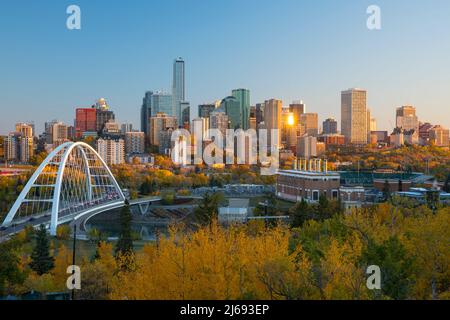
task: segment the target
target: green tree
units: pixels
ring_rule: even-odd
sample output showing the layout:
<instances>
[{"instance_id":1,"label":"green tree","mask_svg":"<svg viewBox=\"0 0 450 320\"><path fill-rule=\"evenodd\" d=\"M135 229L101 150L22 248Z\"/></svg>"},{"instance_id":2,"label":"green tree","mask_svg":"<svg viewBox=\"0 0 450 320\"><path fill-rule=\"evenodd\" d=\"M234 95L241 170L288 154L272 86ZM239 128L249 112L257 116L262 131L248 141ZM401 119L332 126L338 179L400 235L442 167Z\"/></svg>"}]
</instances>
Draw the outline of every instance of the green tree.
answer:
<instances>
[{"instance_id":1,"label":"green tree","mask_svg":"<svg viewBox=\"0 0 450 320\"><path fill-rule=\"evenodd\" d=\"M408 299L413 282L410 276L414 274L414 263L413 259L409 257L407 251L397 237L391 237L381 244L370 242L366 249L362 255L362 260L366 266L373 265L379 266L381 270L381 290L382 294L396 300Z\"/></svg>"},{"instance_id":2,"label":"green tree","mask_svg":"<svg viewBox=\"0 0 450 320\"><path fill-rule=\"evenodd\" d=\"M448 193L450 193L450 173L447 177L447 178L444 185L443 190L444 191Z\"/></svg>"},{"instance_id":3,"label":"green tree","mask_svg":"<svg viewBox=\"0 0 450 320\"><path fill-rule=\"evenodd\" d=\"M132 214L128 202L122 209L120 213L120 232L118 241L115 250L116 257L122 255L128 255L133 253L133 240L131 226L132 218Z\"/></svg>"},{"instance_id":4,"label":"green tree","mask_svg":"<svg viewBox=\"0 0 450 320\"><path fill-rule=\"evenodd\" d=\"M388 180L385 180L382 192L383 192L384 200L387 201L391 198L390 186Z\"/></svg>"},{"instance_id":5,"label":"green tree","mask_svg":"<svg viewBox=\"0 0 450 320\"><path fill-rule=\"evenodd\" d=\"M20 260L19 256L17 252L20 246L20 242L16 240L11 240L0 244L0 296L7 294L6 290L9 285L18 285L22 284L26 277L20 267Z\"/></svg>"},{"instance_id":6,"label":"green tree","mask_svg":"<svg viewBox=\"0 0 450 320\"><path fill-rule=\"evenodd\" d=\"M306 221L310 219L310 215L309 210L310 208L308 204L305 199L302 199L302 201L296 205L293 211L292 223L292 227L297 228L297 227L301 227L304 223Z\"/></svg>"},{"instance_id":7,"label":"green tree","mask_svg":"<svg viewBox=\"0 0 450 320\"><path fill-rule=\"evenodd\" d=\"M200 204L194 211L194 215L197 222L202 225L206 225L210 223L214 219L217 217L218 213L219 204L223 201L223 193L215 193L211 194L207 192L203 197Z\"/></svg>"},{"instance_id":8,"label":"green tree","mask_svg":"<svg viewBox=\"0 0 450 320\"><path fill-rule=\"evenodd\" d=\"M42 275L47 273L54 268L54 258L50 254L50 243L47 231L44 225L42 224L39 229L36 233L36 242L31 255L31 260L30 265L31 269L35 271L38 275Z\"/></svg>"}]
</instances>

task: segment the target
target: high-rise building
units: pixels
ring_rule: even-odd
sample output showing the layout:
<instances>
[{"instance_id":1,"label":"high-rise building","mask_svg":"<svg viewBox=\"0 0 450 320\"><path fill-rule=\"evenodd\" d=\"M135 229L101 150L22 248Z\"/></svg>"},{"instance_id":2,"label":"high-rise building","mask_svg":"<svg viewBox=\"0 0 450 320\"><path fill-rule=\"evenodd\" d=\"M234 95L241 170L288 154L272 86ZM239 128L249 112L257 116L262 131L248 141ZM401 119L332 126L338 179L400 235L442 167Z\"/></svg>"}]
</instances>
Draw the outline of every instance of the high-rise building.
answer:
<instances>
[{"instance_id":1,"label":"high-rise building","mask_svg":"<svg viewBox=\"0 0 450 320\"><path fill-rule=\"evenodd\" d=\"M306 113L306 107L303 101L294 101L293 103L289 105L289 111L293 113L294 117L294 120L295 124L300 124L300 116L305 113Z\"/></svg>"},{"instance_id":2,"label":"high-rise building","mask_svg":"<svg viewBox=\"0 0 450 320\"><path fill-rule=\"evenodd\" d=\"M209 118L211 113L212 112L216 109L216 105L213 103L211 104L202 104L198 106L198 116L201 118Z\"/></svg>"},{"instance_id":3,"label":"high-rise building","mask_svg":"<svg viewBox=\"0 0 450 320\"><path fill-rule=\"evenodd\" d=\"M229 123L229 119L228 117L223 111L217 110L210 113L210 128L213 129L219 129L225 140L226 133L226 129L227 131Z\"/></svg>"},{"instance_id":4,"label":"high-rise building","mask_svg":"<svg viewBox=\"0 0 450 320\"><path fill-rule=\"evenodd\" d=\"M159 132L170 129L176 129L177 127L177 122L176 117L170 116L166 114L162 113L158 113L155 117L151 117L150 120L149 126L150 130L149 141L151 145L159 146Z\"/></svg>"},{"instance_id":5,"label":"high-rise building","mask_svg":"<svg viewBox=\"0 0 450 320\"><path fill-rule=\"evenodd\" d=\"M257 103L255 106L255 113L256 123L258 124L264 121L264 103Z\"/></svg>"},{"instance_id":6,"label":"high-rise building","mask_svg":"<svg viewBox=\"0 0 450 320\"><path fill-rule=\"evenodd\" d=\"M20 143L20 161L23 163L27 163L34 154L34 138L33 136L29 136L21 135L19 139Z\"/></svg>"},{"instance_id":7,"label":"high-rise building","mask_svg":"<svg viewBox=\"0 0 450 320\"><path fill-rule=\"evenodd\" d=\"M267 134L268 150L273 144L280 148L281 144L281 122L282 104L281 100L274 99L270 99L265 101L264 106L264 119L265 127L267 130ZM278 129L278 141L272 141L271 134L271 130L276 130L274 129Z\"/></svg>"},{"instance_id":8,"label":"high-rise building","mask_svg":"<svg viewBox=\"0 0 450 320\"><path fill-rule=\"evenodd\" d=\"M297 142L296 136L297 126L295 125L294 114L290 112L288 108L284 108L282 109L281 118L281 142L284 146L286 148L295 147Z\"/></svg>"},{"instance_id":9,"label":"high-rise building","mask_svg":"<svg viewBox=\"0 0 450 320\"><path fill-rule=\"evenodd\" d=\"M67 129L67 138L70 140L74 140L76 135L76 131L74 126L68 126Z\"/></svg>"},{"instance_id":10,"label":"high-rise building","mask_svg":"<svg viewBox=\"0 0 450 320\"><path fill-rule=\"evenodd\" d=\"M297 146L297 157L305 158L307 159L318 156L317 143L318 145L317 138L313 136L304 136L302 137L298 137Z\"/></svg>"},{"instance_id":11,"label":"high-rise building","mask_svg":"<svg viewBox=\"0 0 450 320\"><path fill-rule=\"evenodd\" d=\"M346 138L346 143L360 145L367 144L368 139L367 120L367 92L364 90L356 88L341 92L341 129L342 133Z\"/></svg>"},{"instance_id":12,"label":"high-rise building","mask_svg":"<svg viewBox=\"0 0 450 320\"><path fill-rule=\"evenodd\" d=\"M5 159L8 161L19 161L23 163L27 163L34 153L34 139L31 126L28 128L26 124L21 123L16 125L16 127L19 131L9 133L4 140L4 149Z\"/></svg>"},{"instance_id":13,"label":"high-rise building","mask_svg":"<svg viewBox=\"0 0 450 320\"><path fill-rule=\"evenodd\" d=\"M147 91L145 94L141 108L141 113L140 117L141 123L141 131L145 133L147 135L149 134L148 130L148 126L149 120L151 116L151 97L154 93L151 91Z\"/></svg>"},{"instance_id":14,"label":"high-rise building","mask_svg":"<svg viewBox=\"0 0 450 320\"><path fill-rule=\"evenodd\" d=\"M433 125L427 122L428 123L420 123L419 128L419 137L420 143L423 145L425 145L429 144L430 138L430 131L433 127Z\"/></svg>"},{"instance_id":15,"label":"high-rise building","mask_svg":"<svg viewBox=\"0 0 450 320\"><path fill-rule=\"evenodd\" d=\"M413 135L413 143L419 143L419 122L418 118L416 114L416 108L412 106L403 106L396 109L396 127L408 131L414 130Z\"/></svg>"},{"instance_id":16,"label":"high-rise building","mask_svg":"<svg viewBox=\"0 0 450 320\"><path fill-rule=\"evenodd\" d=\"M329 118L324 121L323 122L323 134L337 134L338 132L338 126L337 121L333 118Z\"/></svg>"},{"instance_id":17,"label":"high-rise building","mask_svg":"<svg viewBox=\"0 0 450 320\"><path fill-rule=\"evenodd\" d=\"M34 137L33 128L30 124L21 122L22 123L17 123L15 127L15 131L20 133L22 136L29 137Z\"/></svg>"},{"instance_id":18,"label":"high-rise building","mask_svg":"<svg viewBox=\"0 0 450 320\"><path fill-rule=\"evenodd\" d=\"M168 130L164 130L160 132L159 133L159 146L158 150L160 154L169 155L171 155L171 152L173 145L174 147L174 143L172 143L172 136L174 129L170 128L166 129Z\"/></svg>"},{"instance_id":19,"label":"high-rise building","mask_svg":"<svg viewBox=\"0 0 450 320\"><path fill-rule=\"evenodd\" d=\"M165 112L169 115L172 115L176 117L179 124L182 120L182 112L180 102L185 101L185 62L181 57L174 60L173 67L173 71L172 94L172 102L173 112L169 113ZM164 112L163 110L159 112Z\"/></svg>"},{"instance_id":20,"label":"high-rise building","mask_svg":"<svg viewBox=\"0 0 450 320\"><path fill-rule=\"evenodd\" d=\"M370 129L371 133L373 131L377 131L377 122L375 118L371 118L370 121Z\"/></svg>"},{"instance_id":21,"label":"high-rise building","mask_svg":"<svg viewBox=\"0 0 450 320\"><path fill-rule=\"evenodd\" d=\"M304 113L300 115L300 122L302 136L304 134L311 136L317 136L318 134L318 114L316 113Z\"/></svg>"},{"instance_id":22,"label":"high-rise building","mask_svg":"<svg viewBox=\"0 0 450 320\"><path fill-rule=\"evenodd\" d=\"M188 130L189 130L190 124L190 106L183 108L182 117L182 118L183 124L182 122L182 127Z\"/></svg>"},{"instance_id":23,"label":"high-rise building","mask_svg":"<svg viewBox=\"0 0 450 320\"><path fill-rule=\"evenodd\" d=\"M99 134L100 133L104 130L105 126L105 124L116 119L113 111L106 109L96 109L96 130Z\"/></svg>"},{"instance_id":24,"label":"high-rise building","mask_svg":"<svg viewBox=\"0 0 450 320\"><path fill-rule=\"evenodd\" d=\"M243 89L241 88L239 89L232 90L232 96L233 96L239 101L240 109L240 118L241 116L240 124L242 125L239 127L245 130L249 129L250 125L250 91L247 89Z\"/></svg>"},{"instance_id":25,"label":"high-rise building","mask_svg":"<svg viewBox=\"0 0 450 320\"><path fill-rule=\"evenodd\" d=\"M125 147L124 140L120 138L118 139L108 137L106 138L101 138L97 140L97 151L102 159L109 165L116 165L121 164L125 162Z\"/></svg>"},{"instance_id":26,"label":"high-rise building","mask_svg":"<svg viewBox=\"0 0 450 320\"><path fill-rule=\"evenodd\" d=\"M30 158L34 155L34 140L33 127L27 123L17 123L15 127L16 133L19 133L15 137L17 142L14 142L19 144L18 154L16 153L20 161L24 163L28 162Z\"/></svg>"},{"instance_id":27,"label":"high-rise building","mask_svg":"<svg viewBox=\"0 0 450 320\"><path fill-rule=\"evenodd\" d=\"M6 137L4 136L0 136L0 159L4 159L5 157L5 143Z\"/></svg>"},{"instance_id":28,"label":"high-rise building","mask_svg":"<svg viewBox=\"0 0 450 320\"><path fill-rule=\"evenodd\" d=\"M369 108L367 108L366 113L366 121L367 137L367 143L370 143L371 137L370 123L371 117L371 112Z\"/></svg>"},{"instance_id":29,"label":"high-rise building","mask_svg":"<svg viewBox=\"0 0 450 320\"><path fill-rule=\"evenodd\" d=\"M145 151L145 136L144 132L138 132L130 131L125 133L125 146L126 154L143 154Z\"/></svg>"},{"instance_id":30,"label":"high-rise building","mask_svg":"<svg viewBox=\"0 0 450 320\"><path fill-rule=\"evenodd\" d=\"M120 136L123 135L120 127L119 123L112 119L110 120L104 124L102 132L102 135L116 136Z\"/></svg>"},{"instance_id":31,"label":"high-rise building","mask_svg":"<svg viewBox=\"0 0 450 320\"><path fill-rule=\"evenodd\" d=\"M190 102L186 101L181 101L180 104L181 113L181 117L180 121L177 120L178 125L182 127L187 124L186 123L186 121L188 126L190 119Z\"/></svg>"},{"instance_id":32,"label":"high-rise building","mask_svg":"<svg viewBox=\"0 0 450 320\"><path fill-rule=\"evenodd\" d=\"M53 146L53 148L67 141L68 141L68 126L65 124L61 122L55 122L51 127L50 133Z\"/></svg>"},{"instance_id":33,"label":"high-rise building","mask_svg":"<svg viewBox=\"0 0 450 320\"><path fill-rule=\"evenodd\" d=\"M168 93L161 91L156 91L151 97L151 116L153 117L157 115L159 113L164 113L168 115L169 116L176 116L175 111L175 109L173 109L172 102L172 95ZM178 107L180 107L180 103L178 101Z\"/></svg>"},{"instance_id":34,"label":"high-rise building","mask_svg":"<svg viewBox=\"0 0 450 320\"><path fill-rule=\"evenodd\" d=\"M192 120L192 124L193 132L192 132L195 136L196 132L195 133L196 128L200 128L201 132L201 138L198 138L202 140L207 139L209 139L209 136L208 131L210 127L209 118L196 118Z\"/></svg>"},{"instance_id":35,"label":"high-rise building","mask_svg":"<svg viewBox=\"0 0 450 320\"><path fill-rule=\"evenodd\" d=\"M220 107L223 111L224 110L228 117L230 122L230 129L233 129L242 128L240 106L240 102L233 96L228 96L222 100Z\"/></svg>"},{"instance_id":36,"label":"high-rise building","mask_svg":"<svg viewBox=\"0 0 450 320\"><path fill-rule=\"evenodd\" d=\"M85 132L97 132L97 110L94 108L77 108L76 111L75 127L76 133L76 138L81 138Z\"/></svg>"},{"instance_id":37,"label":"high-rise building","mask_svg":"<svg viewBox=\"0 0 450 320\"><path fill-rule=\"evenodd\" d=\"M20 159L20 138L21 134L18 132L11 132L6 136L5 141L5 148L4 146L5 152L5 159L8 161L16 161Z\"/></svg>"},{"instance_id":38,"label":"high-rise building","mask_svg":"<svg viewBox=\"0 0 450 320\"><path fill-rule=\"evenodd\" d=\"M122 123L121 126L121 133L124 134L128 132L129 132L133 131L133 127L132 123Z\"/></svg>"},{"instance_id":39,"label":"high-rise building","mask_svg":"<svg viewBox=\"0 0 450 320\"><path fill-rule=\"evenodd\" d=\"M448 147L449 145L449 130L439 125L436 125L431 129L429 134L430 136L430 141L435 145L441 147Z\"/></svg>"}]
</instances>

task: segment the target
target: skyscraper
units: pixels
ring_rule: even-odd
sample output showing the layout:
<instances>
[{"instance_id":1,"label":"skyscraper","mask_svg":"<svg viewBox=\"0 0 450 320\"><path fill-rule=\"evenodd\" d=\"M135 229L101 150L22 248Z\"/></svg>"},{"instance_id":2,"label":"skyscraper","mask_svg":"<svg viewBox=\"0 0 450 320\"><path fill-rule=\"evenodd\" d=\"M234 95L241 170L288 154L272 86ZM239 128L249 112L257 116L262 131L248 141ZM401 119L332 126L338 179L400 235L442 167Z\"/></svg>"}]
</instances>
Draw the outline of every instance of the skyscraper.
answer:
<instances>
[{"instance_id":1,"label":"skyscraper","mask_svg":"<svg viewBox=\"0 0 450 320\"><path fill-rule=\"evenodd\" d=\"M173 98L171 94L162 91L158 91L154 93L153 93L151 97L151 117L155 116L159 113L164 113L170 116L176 116L172 104L172 100ZM179 108L180 107L180 103L178 103Z\"/></svg>"},{"instance_id":2,"label":"skyscraper","mask_svg":"<svg viewBox=\"0 0 450 320\"><path fill-rule=\"evenodd\" d=\"M113 138L107 137L109 138L101 138L97 140L97 151L103 160L109 165L114 165L121 164L125 162L125 144L123 138Z\"/></svg>"},{"instance_id":3,"label":"skyscraper","mask_svg":"<svg viewBox=\"0 0 450 320\"><path fill-rule=\"evenodd\" d=\"M216 105L213 103L209 103L207 104L202 104L198 106L198 113L199 117L204 118L208 118L212 112L216 109Z\"/></svg>"},{"instance_id":4,"label":"skyscraper","mask_svg":"<svg viewBox=\"0 0 450 320\"><path fill-rule=\"evenodd\" d=\"M316 113L304 113L300 115L301 136L302 135L317 136L318 134L318 114Z\"/></svg>"},{"instance_id":5,"label":"skyscraper","mask_svg":"<svg viewBox=\"0 0 450 320\"><path fill-rule=\"evenodd\" d=\"M329 118L324 121L323 122L323 134L337 134L337 126L338 128L337 121L333 118Z\"/></svg>"},{"instance_id":6,"label":"skyscraper","mask_svg":"<svg viewBox=\"0 0 450 320\"><path fill-rule=\"evenodd\" d=\"M272 144L274 145L276 144L278 148L281 146L281 122L282 104L281 100L274 99L270 99L265 101L264 106L264 119L265 127L267 130L267 134L268 150ZM274 129L279 129L278 136L278 141L272 143L271 134L271 130L276 130Z\"/></svg>"},{"instance_id":7,"label":"skyscraper","mask_svg":"<svg viewBox=\"0 0 450 320\"><path fill-rule=\"evenodd\" d=\"M177 121L175 117L168 115L164 113L159 113L154 116L150 118L150 122L149 129L150 127L149 138L149 143L152 145L159 146L160 141L159 140L160 135L158 134L162 131L170 129L177 129Z\"/></svg>"},{"instance_id":8,"label":"skyscraper","mask_svg":"<svg viewBox=\"0 0 450 320\"><path fill-rule=\"evenodd\" d=\"M126 154L140 154L144 153L145 149L145 136L144 132L139 132L129 131L125 133L125 150Z\"/></svg>"},{"instance_id":9,"label":"skyscraper","mask_svg":"<svg viewBox=\"0 0 450 320\"><path fill-rule=\"evenodd\" d=\"M241 122L240 103L234 96L228 96L222 100L220 107L227 115L229 119L230 123L230 129L242 128Z\"/></svg>"},{"instance_id":10,"label":"skyscraper","mask_svg":"<svg viewBox=\"0 0 450 320\"><path fill-rule=\"evenodd\" d=\"M367 126L367 92L364 90L356 88L341 92L341 130L346 139L346 143L360 145L367 144L368 133Z\"/></svg>"},{"instance_id":11,"label":"skyscraper","mask_svg":"<svg viewBox=\"0 0 450 320\"><path fill-rule=\"evenodd\" d=\"M418 123L418 119L416 115L416 108L412 106L403 106L396 109L396 126L405 130L409 130L418 128L419 124Z\"/></svg>"},{"instance_id":12,"label":"skyscraper","mask_svg":"<svg viewBox=\"0 0 450 320\"><path fill-rule=\"evenodd\" d=\"M264 103L257 103L255 106L255 113L256 123L258 124L264 121Z\"/></svg>"},{"instance_id":13,"label":"skyscraper","mask_svg":"<svg viewBox=\"0 0 450 320\"><path fill-rule=\"evenodd\" d=\"M412 137L412 143L419 143L419 122L418 118L416 114L416 108L412 106L403 106L396 109L396 127L402 129L407 132L411 133Z\"/></svg>"},{"instance_id":14,"label":"skyscraper","mask_svg":"<svg viewBox=\"0 0 450 320\"><path fill-rule=\"evenodd\" d=\"M305 113L306 111L306 107L303 101L294 101L293 103L289 105L289 111L293 113L294 117L294 120L295 124L300 124L300 115Z\"/></svg>"},{"instance_id":15,"label":"skyscraper","mask_svg":"<svg viewBox=\"0 0 450 320\"><path fill-rule=\"evenodd\" d=\"M227 127L229 123L228 116L222 111L217 110L210 113L210 128L213 129L219 129L225 139Z\"/></svg>"},{"instance_id":16,"label":"skyscraper","mask_svg":"<svg viewBox=\"0 0 450 320\"><path fill-rule=\"evenodd\" d=\"M148 130L148 126L149 120L151 116L151 97L154 93L151 91L147 91L145 94L141 108L141 114L140 118L141 122L141 131L145 133L147 135L149 134Z\"/></svg>"},{"instance_id":17,"label":"skyscraper","mask_svg":"<svg viewBox=\"0 0 450 320\"><path fill-rule=\"evenodd\" d=\"M97 123L96 119L97 115L96 110L95 108L79 108L77 109L76 110L76 120L75 118L76 136L77 138L81 138L84 132L96 132L97 130Z\"/></svg>"},{"instance_id":18,"label":"skyscraper","mask_svg":"<svg viewBox=\"0 0 450 320\"><path fill-rule=\"evenodd\" d=\"M233 96L239 101L240 109L240 115L241 121L240 119L241 128L245 130L249 129L250 123L250 91L247 89L241 89L243 88L239 89L232 90L232 96Z\"/></svg>"},{"instance_id":19,"label":"skyscraper","mask_svg":"<svg viewBox=\"0 0 450 320\"><path fill-rule=\"evenodd\" d=\"M181 57L174 60L173 67L173 71L172 94L172 105L174 112L168 113L175 116L176 116L178 123L182 123L182 112L180 102L185 101L185 62Z\"/></svg>"}]
</instances>

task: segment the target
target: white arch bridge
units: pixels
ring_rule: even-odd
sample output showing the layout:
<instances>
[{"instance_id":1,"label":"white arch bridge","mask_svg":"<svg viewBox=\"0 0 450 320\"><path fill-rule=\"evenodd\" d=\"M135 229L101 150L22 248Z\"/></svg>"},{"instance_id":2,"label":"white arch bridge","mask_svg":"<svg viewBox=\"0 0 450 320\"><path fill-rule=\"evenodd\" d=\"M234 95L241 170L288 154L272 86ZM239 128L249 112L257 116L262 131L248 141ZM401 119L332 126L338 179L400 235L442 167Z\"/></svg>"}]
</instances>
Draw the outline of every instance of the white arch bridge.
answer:
<instances>
[{"instance_id":1,"label":"white arch bridge","mask_svg":"<svg viewBox=\"0 0 450 320\"><path fill-rule=\"evenodd\" d=\"M68 222L92 211L124 203L125 197L106 163L92 147L82 142L67 142L54 149L41 164L31 177L10 210L2 224L4 228L27 223L36 224L50 221L50 234L56 235L57 226L62 223Z\"/></svg>"}]
</instances>

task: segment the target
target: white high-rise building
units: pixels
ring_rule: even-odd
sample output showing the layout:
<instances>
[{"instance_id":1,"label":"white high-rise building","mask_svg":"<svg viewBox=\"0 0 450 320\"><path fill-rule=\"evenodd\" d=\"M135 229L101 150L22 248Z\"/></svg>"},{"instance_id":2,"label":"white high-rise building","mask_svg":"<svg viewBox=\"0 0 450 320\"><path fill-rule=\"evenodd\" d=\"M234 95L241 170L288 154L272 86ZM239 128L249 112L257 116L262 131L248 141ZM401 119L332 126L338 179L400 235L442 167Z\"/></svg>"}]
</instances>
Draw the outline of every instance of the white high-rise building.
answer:
<instances>
[{"instance_id":1,"label":"white high-rise building","mask_svg":"<svg viewBox=\"0 0 450 320\"><path fill-rule=\"evenodd\" d=\"M97 151L104 161L109 165L114 165L121 164L125 162L125 144L123 139L101 138L97 140Z\"/></svg>"}]
</instances>

